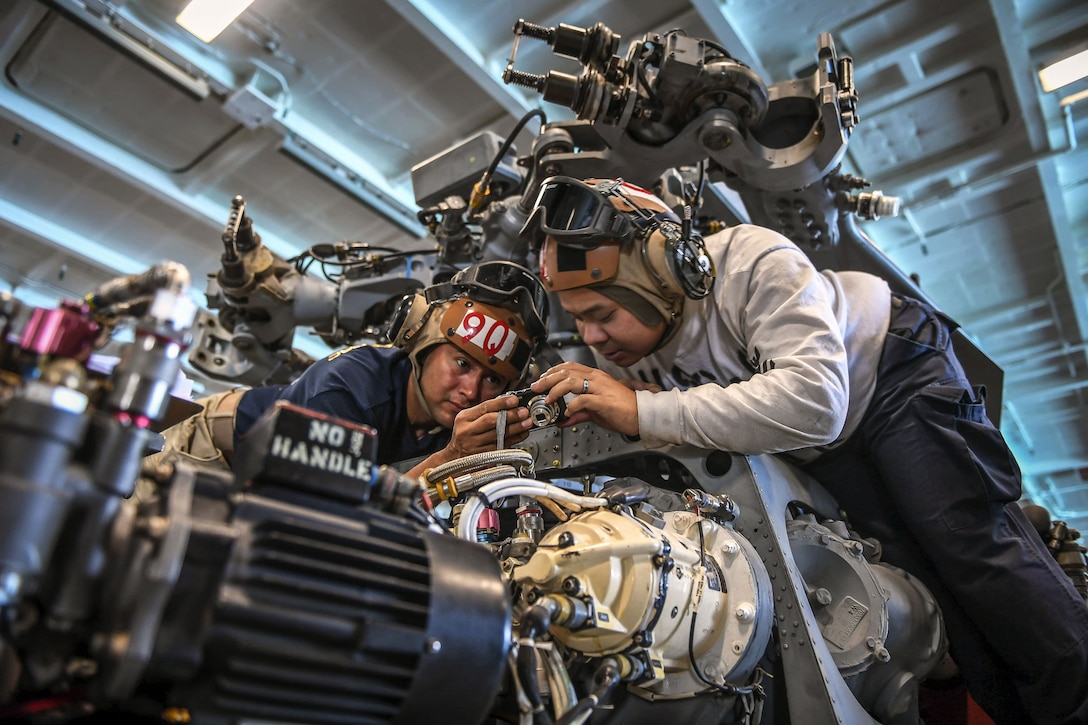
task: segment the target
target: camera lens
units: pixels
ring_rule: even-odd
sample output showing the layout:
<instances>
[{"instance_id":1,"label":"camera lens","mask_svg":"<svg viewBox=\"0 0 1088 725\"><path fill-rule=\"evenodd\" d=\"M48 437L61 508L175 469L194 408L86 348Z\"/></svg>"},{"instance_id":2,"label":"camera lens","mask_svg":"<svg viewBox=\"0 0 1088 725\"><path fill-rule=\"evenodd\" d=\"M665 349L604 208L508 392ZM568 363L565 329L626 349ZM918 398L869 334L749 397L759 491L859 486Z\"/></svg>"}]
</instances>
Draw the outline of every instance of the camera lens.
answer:
<instances>
[{"instance_id":1,"label":"camera lens","mask_svg":"<svg viewBox=\"0 0 1088 725\"><path fill-rule=\"evenodd\" d=\"M530 412L530 415L536 427L541 427L549 425L557 420L559 416L559 407L556 403L548 404L544 395L538 395L529 400L527 406Z\"/></svg>"}]
</instances>

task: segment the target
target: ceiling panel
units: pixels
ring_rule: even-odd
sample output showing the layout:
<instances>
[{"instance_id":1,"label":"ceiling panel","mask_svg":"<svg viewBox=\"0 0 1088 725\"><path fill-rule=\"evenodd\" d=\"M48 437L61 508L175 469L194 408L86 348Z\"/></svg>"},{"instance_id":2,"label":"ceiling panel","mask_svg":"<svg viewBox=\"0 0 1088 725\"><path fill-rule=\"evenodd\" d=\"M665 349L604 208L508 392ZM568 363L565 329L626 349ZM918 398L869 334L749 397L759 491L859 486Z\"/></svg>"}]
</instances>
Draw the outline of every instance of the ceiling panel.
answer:
<instances>
[{"instance_id":1,"label":"ceiling panel","mask_svg":"<svg viewBox=\"0 0 1088 725\"><path fill-rule=\"evenodd\" d=\"M6 75L17 89L44 105L74 119L114 143L164 169L179 171L195 163L211 148L222 141L238 126L237 122L223 114L218 104L203 103L81 26L58 14L51 14L44 18L6 66Z\"/></svg>"}]
</instances>

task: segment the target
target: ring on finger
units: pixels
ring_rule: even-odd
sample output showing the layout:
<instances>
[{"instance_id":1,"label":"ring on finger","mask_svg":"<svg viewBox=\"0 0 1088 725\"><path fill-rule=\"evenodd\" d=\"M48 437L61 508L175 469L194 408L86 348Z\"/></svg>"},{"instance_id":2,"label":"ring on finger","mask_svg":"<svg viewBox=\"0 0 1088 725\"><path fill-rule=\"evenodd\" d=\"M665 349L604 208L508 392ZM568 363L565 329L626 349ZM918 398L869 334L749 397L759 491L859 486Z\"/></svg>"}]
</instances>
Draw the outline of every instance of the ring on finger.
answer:
<instances>
[{"instance_id":1,"label":"ring on finger","mask_svg":"<svg viewBox=\"0 0 1088 725\"><path fill-rule=\"evenodd\" d=\"M583 378L582 394L585 394L589 392L589 383L588 378Z\"/></svg>"}]
</instances>

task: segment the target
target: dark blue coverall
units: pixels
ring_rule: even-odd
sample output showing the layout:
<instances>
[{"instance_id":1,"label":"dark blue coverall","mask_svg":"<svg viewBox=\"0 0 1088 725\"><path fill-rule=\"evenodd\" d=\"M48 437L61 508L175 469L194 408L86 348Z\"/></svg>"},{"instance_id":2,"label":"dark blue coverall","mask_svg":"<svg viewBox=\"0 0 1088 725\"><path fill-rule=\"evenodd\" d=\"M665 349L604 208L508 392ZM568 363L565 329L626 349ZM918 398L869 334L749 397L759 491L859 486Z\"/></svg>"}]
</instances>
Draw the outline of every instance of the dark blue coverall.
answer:
<instances>
[{"instance_id":1,"label":"dark blue coverall","mask_svg":"<svg viewBox=\"0 0 1088 725\"><path fill-rule=\"evenodd\" d=\"M1021 494L1021 473L1002 436L985 415L984 392L971 386L950 345L954 323L922 302L896 295L873 398L859 429L845 443L804 467L839 500L855 529L882 542L884 561L916 575L933 593L942 611L952 655L973 698L998 724L1088 724L1088 605L1056 562L1016 502Z\"/></svg>"},{"instance_id":2,"label":"dark blue coverall","mask_svg":"<svg viewBox=\"0 0 1088 725\"><path fill-rule=\"evenodd\" d=\"M448 444L452 434L451 430L439 429L417 437L408 418L407 400L414 372L408 354L402 350L391 347L360 345L339 351L307 368L299 378L289 385L254 388L243 395L237 409L234 426L235 446L256 420L279 399L354 422L368 425L379 431L377 464L390 464L430 454Z\"/></svg>"}]
</instances>

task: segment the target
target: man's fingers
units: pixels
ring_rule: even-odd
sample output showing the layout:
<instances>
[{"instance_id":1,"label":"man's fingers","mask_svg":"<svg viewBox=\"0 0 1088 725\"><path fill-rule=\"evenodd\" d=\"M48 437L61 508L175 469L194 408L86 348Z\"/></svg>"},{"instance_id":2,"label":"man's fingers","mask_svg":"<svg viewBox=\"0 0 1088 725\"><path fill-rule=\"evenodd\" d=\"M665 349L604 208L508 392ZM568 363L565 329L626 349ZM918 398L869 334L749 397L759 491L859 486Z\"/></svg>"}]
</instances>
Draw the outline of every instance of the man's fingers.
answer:
<instances>
[{"instance_id":1,"label":"man's fingers","mask_svg":"<svg viewBox=\"0 0 1088 725\"><path fill-rule=\"evenodd\" d=\"M492 411L507 410L517 407L517 396L510 393L505 393L492 399L486 403Z\"/></svg>"}]
</instances>

